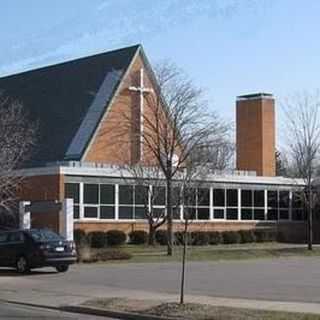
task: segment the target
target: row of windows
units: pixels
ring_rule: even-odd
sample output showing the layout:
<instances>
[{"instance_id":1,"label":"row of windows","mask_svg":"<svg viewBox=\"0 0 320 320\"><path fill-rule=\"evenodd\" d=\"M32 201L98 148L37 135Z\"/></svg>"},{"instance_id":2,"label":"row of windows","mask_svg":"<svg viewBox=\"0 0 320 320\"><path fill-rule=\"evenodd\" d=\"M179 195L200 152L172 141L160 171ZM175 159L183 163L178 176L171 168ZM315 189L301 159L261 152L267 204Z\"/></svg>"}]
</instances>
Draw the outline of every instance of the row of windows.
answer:
<instances>
[{"instance_id":1,"label":"row of windows","mask_svg":"<svg viewBox=\"0 0 320 320\"><path fill-rule=\"evenodd\" d=\"M80 218L80 212L82 209L82 217L87 218L115 219L117 210L119 219L144 219L146 210L152 205L153 212L160 215L164 213L166 196L165 187L148 187L144 186L122 185L118 185L118 196L116 196L116 186L109 184L83 184L83 191L80 193L80 184L76 183L67 183L65 186L65 198L74 198L74 215L76 219ZM241 220L287 220L290 216L290 209L294 220L304 220L304 216L300 194L292 192L292 199L290 199L290 192L285 190L277 191L251 190L243 189L238 192L238 189L227 189L217 188L212 190L213 219L217 219L238 220L238 214ZM174 219L180 219L182 214L187 214L194 219L202 220L206 220L210 219L210 188L192 188L185 190L182 195L184 209L182 210L178 203L177 199L180 199L181 193L177 188L173 188ZM240 210L237 209L240 203Z\"/></svg>"}]
</instances>

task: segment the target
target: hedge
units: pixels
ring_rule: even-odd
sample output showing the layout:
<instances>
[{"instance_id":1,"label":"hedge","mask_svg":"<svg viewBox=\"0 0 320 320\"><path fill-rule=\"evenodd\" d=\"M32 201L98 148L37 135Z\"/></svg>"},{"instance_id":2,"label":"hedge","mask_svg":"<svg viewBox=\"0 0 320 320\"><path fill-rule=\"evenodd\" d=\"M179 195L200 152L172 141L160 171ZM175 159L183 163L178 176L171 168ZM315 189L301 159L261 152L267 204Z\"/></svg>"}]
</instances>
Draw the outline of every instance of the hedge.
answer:
<instances>
[{"instance_id":1,"label":"hedge","mask_svg":"<svg viewBox=\"0 0 320 320\"><path fill-rule=\"evenodd\" d=\"M223 243L226 244L236 244L240 243L241 239L240 233L236 231L224 231L223 233L222 231Z\"/></svg>"},{"instance_id":2,"label":"hedge","mask_svg":"<svg viewBox=\"0 0 320 320\"><path fill-rule=\"evenodd\" d=\"M132 231L129 235L130 243L133 244L146 244L148 241L148 233L146 231L138 230L136 231Z\"/></svg>"},{"instance_id":3,"label":"hedge","mask_svg":"<svg viewBox=\"0 0 320 320\"><path fill-rule=\"evenodd\" d=\"M155 234L155 238L157 243L161 245L167 245L168 241L167 236L167 231L165 230L157 230Z\"/></svg>"},{"instance_id":4,"label":"hedge","mask_svg":"<svg viewBox=\"0 0 320 320\"><path fill-rule=\"evenodd\" d=\"M208 245L210 240L209 233L207 232L195 231L197 232L191 232L191 237L192 245L200 245L198 246L204 245Z\"/></svg>"},{"instance_id":5,"label":"hedge","mask_svg":"<svg viewBox=\"0 0 320 320\"><path fill-rule=\"evenodd\" d=\"M117 246L121 245L125 243L127 238L126 234L122 231L118 230L111 230L106 232L107 245L112 246Z\"/></svg>"},{"instance_id":6,"label":"hedge","mask_svg":"<svg viewBox=\"0 0 320 320\"><path fill-rule=\"evenodd\" d=\"M209 244L211 245L215 245L222 244L223 242L223 238L221 232L215 231L210 231L212 232L208 232L209 238Z\"/></svg>"},{"instance_id":7,"label":"hedge","mask_svg":"<svg viewBox=\"0 0 320 320\"><path fill-rule=\"evenodd\" d=\"M93 232L89 232L87 238L88 236L88 242L89 242L91 247L94 248L102 248L107 246L107 240L106 233L102 231L91 231Z\"/></svg>"},{"instance_id":8,"label":"hedge","mask_svg":"<svg viewBox=\"0 0 320 320\"><path fill-rule=\"evenodd\" d=\"M256 237L254 231L252 230L239 230L240 238L241 238L240 241L242 243L251 243L256 241Z\"/></svg>"}]
</instances>

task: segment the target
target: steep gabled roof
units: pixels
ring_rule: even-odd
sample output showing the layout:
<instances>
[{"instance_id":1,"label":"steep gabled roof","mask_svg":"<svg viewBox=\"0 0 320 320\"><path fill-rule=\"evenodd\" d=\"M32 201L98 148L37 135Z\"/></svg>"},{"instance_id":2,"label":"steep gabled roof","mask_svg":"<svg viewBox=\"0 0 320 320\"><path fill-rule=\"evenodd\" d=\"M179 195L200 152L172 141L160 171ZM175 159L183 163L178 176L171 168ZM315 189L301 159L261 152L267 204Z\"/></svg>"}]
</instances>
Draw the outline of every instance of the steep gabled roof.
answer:
<instances>
[{"instance_id":1,"label":"steep gabled roof","mask_svg":"<svg viewBox=\"0 0 320 320\"><path fill-rule=\"evenodd\" d=\"M110 102L125 73L140 47L137 45L91 56L13 75L0 78L0 90L3 90L5 95L18 100L23 104L31 119L38 121L39 127L37 147L27 166L40 166L48 162L62 161L66 159L73 160L80 160L82 155Z\"/></svg>"}]
</instances>

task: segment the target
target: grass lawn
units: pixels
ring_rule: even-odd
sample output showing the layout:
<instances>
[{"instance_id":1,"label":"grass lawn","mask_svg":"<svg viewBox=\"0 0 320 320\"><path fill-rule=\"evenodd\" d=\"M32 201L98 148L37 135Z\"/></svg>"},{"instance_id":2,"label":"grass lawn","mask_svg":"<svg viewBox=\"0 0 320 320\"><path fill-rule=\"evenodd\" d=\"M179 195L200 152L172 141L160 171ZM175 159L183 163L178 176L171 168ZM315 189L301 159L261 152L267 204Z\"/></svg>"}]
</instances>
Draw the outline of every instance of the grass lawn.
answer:
<instances>
[{"instance_id":1,"label":"grass lawn","mask_svg":"<svg viewBox=\"0 0 320 320\"><path fill-rule=\"evenodd\" d=\"M320 248L316 247L311 251L307 250L306 247L297 247L287 246L277 243L256 243L252 244L232 245L204 246L193 246L188 247L188 261L216 261L231 260L248 259L271 258L302 256L320 256ZM152 262L173 262L181 259L182 247L180 246L175 247L174 252L174 256L170 257L166 255L166 246L155 246L153 247L141 245L126 245L115 249L128 253L133 257L129 260L123 260L123 262L145 263ZM102 250L106 252L111 249L95 249L101 251Z\"/></svg>"},{"instance_id":2,"label":"grass lawn","mask_svg":"<svg viewBox=\"0 0 320 320\"><path fill-rule=\"evenodd\" d=\"M251 309L245 309L226 307L219 307L210 305L189 303L182 305L175 303L161 303L151 300L141 300L118 298L110 298L106 299L101 299L89 300L83 305L96 308L121 312L127 312L140 314L161 316L165 319L172 318L176 319L197 320L290 320L320 320L320 316L316 315L299 313L293 313L274 311L267 311Z\"/></svg>"}]
</instances>

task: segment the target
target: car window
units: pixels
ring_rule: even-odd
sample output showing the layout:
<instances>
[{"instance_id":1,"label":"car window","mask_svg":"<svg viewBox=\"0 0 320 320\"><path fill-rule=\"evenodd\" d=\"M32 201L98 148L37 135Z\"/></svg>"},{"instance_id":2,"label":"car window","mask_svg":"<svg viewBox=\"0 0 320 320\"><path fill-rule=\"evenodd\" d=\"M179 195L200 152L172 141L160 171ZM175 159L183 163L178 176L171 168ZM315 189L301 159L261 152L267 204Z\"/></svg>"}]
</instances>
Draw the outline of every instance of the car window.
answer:
<instances>
[{"instance_id":1,"label":"car window","mask_svg":"<svg viewBox=\"0 0 320 320\"><path fill-rule=\"evenodd\" d=\"M63 238L57 234L49 230L30 230L29 233L33 239L34 240L38 242L56 241L60 241L64 239Z\"/></svg>"},{"instance_id":2,"label":"car window","mask_svg":"<svg viewBox=\"0 0 320 320\"><path fill-rule=\"evenodd\" d=\"M13 232L8 234L8 242L19 242L24 241L24 238L22 233L20 232Z\"/></svg>"},{"instance_id":3,"label":"car window","mask_svg":"<svg viewBox=\"0 0 320 320\"><path fill-rule=\"evenodd\" d=\"M8 234L6 233L0 233L0 244L6 242L7 242L7 238Z\"/></svg>"}]
</instances>

